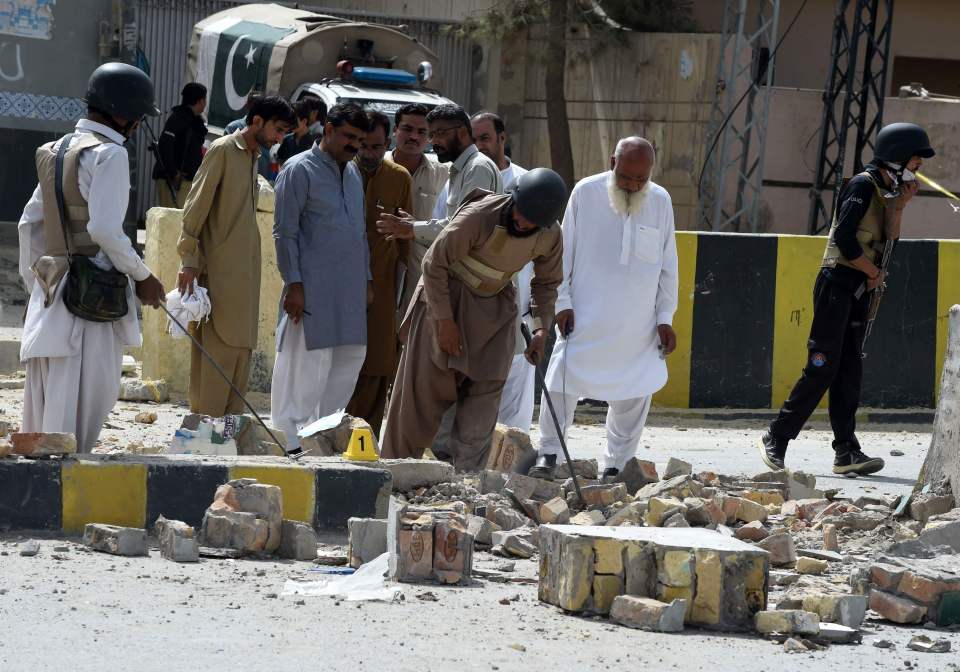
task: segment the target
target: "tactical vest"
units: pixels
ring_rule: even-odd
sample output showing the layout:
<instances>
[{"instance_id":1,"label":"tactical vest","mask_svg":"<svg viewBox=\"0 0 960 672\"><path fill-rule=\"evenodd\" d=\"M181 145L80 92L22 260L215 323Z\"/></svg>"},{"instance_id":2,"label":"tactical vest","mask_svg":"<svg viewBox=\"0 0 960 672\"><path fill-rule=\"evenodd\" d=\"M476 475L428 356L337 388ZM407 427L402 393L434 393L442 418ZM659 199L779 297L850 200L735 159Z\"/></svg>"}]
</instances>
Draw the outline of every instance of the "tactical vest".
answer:
<instances>
[{"instance_id":1,"label":"tactical vest","mask_svg":"<svg viewBox=\"0 0 960 672\"><path fill-rule=\"evenodd\" d=\"M886 238L886 231L885 220L888 208L884 197L879 187L870 174L865 172L860 174L866 176L874 186L874 192L867 211L861 219L858 225L856 238L866 258L872 262L877 263L883 250L883 244ZM836 208L821 266L823 268L833 268L839 265L855 268L841 253L835 241L839 207Z\"/></svg>"},{"instance_id":2,"label":"tactical vest","mask_svg":"<svg viewBox=\"0 0 960 672\"><path fill-rule=\"evenodd\" d=\"M67 221L66 228L70 237L70 254L94 257L100 249L92 240L87 230L89 219L88 204L80 192L79 177L79 160L82 152L112 141L102 135L83 133L67 150L64 157L62 190ZM56 197L56 146L59 140L39 147L36 152L36 165L43 202L43 213L45 244L45 255L53 257L65 257L68 251Z\"/></svg>"},{"instance_id":3,"label":"tactical vest","mask_svg":"<svg viewBox=\"0 0 960 672\"><path fill-rule=\"evenodd\" d=\"M478 248L472 250L468 256L451 264L449 270L456 277L474 294L481 297L491 297L498 294L509 285L522 268L504 268L506 260L503 253L506 246L528 244L532 249L535 243L536 235L525 238L512 237L504 226L498 224L487 240ZM482 208L478 207L477 201L491 193L476 188L466 197L455 215L470 203L478 216L488 215L500 210L512 198L506 195L490 200L490 204L483 204Z\"/></svg>"}]
</instances>

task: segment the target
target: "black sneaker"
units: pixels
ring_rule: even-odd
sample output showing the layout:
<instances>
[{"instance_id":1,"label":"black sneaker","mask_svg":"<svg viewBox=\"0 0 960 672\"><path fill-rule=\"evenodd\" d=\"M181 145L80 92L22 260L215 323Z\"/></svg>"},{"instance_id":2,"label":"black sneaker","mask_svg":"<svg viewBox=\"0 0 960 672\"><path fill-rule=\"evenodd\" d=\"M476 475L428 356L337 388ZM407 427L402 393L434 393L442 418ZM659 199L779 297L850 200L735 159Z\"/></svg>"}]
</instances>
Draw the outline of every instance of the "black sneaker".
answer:
<instances>
[{"instance_id":1,"label":"black sneaker","mask_svg":"<svg viewBox=\"0 0 960 672\"><path fill-rule=\"evenodd\" d=\"M601 476L601 484L611 484L615 483L620 473L619 469L613 467L609 467L604 470Z\"/></svg>"},{"instance_id":2,"label":"black sneaker","mask_svg":"<svg viewBox=\"0 0 960 672\"><path fill-rule=\"evenodd\" d=\"M856 438L833 442L833 447L836 453L833 470L834 473L852 477L870 475L882 470L885 465L884 460L880 458L871 458L863 453Z\"/></svg>"},{"instance_id":3,"label":"black sneaker","mask_svg":"<svg viewBox=\"0 0 960 672\"><path fill-rule=\"evenodd\" d=\"M556 454L544 454L538 456L534 466L529 469L528 476L541 479L552 481L554 478L556 468L557 458Z\"/></svg>"},{"instance_id":4,"label":"black sneaker","mask_svg":"<svg viewBox=\"0 0 960 672\"><path fill-rule=\"evenodd\" d=\"M769 468L775 471L781 471L785 469L784 460L787 448L788 440L774 435L767 431L762 436L759 441L759 447L762 460Z\"/></svg>"}]
</instances>

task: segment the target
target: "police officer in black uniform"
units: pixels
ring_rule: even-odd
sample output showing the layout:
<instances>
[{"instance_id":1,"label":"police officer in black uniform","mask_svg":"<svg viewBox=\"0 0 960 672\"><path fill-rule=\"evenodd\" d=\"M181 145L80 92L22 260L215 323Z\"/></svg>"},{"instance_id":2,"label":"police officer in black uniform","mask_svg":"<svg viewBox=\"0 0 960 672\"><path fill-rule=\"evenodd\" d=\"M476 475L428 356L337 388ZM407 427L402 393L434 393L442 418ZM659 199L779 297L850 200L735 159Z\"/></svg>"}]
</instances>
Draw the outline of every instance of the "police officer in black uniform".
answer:
<instances>
[{"instance_id":1,"label":"police officer in black uniform","mask_svg":"<svg viewBox=\"0 0 960 672\"><path fill-rule=\"evenodd\" d=\"M862 348L871 292L884 283L884 272L879 268L885 241L898 239L903 208L918 191L914 175L925 158L934 156L927 134L920 126L910 123L893 123L878 132L874 160L842 189L821 267L814 286L814 310L805 369L777 416L760 440L761 457L769 468L782 471L788 442L796 438L825 393L829 390L829 415L834 437L834 473L853 476L872 474L884 468L883 459L869 457L863 453L855 435L855 416L859 403L862 373Z\"/></svg>"}]
</instances>

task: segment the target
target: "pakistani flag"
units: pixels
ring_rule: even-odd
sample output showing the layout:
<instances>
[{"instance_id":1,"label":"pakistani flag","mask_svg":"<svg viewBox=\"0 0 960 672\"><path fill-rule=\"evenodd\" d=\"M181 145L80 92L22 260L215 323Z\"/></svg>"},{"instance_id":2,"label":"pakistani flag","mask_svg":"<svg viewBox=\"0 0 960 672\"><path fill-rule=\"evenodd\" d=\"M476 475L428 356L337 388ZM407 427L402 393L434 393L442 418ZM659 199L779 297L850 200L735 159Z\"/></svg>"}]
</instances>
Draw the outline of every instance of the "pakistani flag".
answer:
<instances>
[{"instance_id":1,"label":"pakistani flag","mask_svg":"<svg viewBox=\"0 0 960 672\"><path fill-rule=\"evenodd\" d=\"M295 31L291 28L281 28L234 18L226 18L205 28L200 38L197 68L197 80L208 88L208 120L214 126L222 127L242 116L248 93L253 90L266 91L269 65L274 45L285 36Z\"/></svg>"}]
</instances>

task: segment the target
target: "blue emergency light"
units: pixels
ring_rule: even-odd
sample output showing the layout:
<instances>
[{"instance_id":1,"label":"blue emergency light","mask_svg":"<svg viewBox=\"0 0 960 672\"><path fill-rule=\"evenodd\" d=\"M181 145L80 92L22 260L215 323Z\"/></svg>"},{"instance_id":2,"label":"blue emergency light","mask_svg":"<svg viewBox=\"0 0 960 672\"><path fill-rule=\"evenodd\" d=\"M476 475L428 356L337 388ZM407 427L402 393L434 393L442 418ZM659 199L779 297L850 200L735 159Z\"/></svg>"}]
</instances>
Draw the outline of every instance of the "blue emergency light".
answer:
<instances>
[{"instance_id":1,"label":"blue emergency light","mask_svg":"<svg viewBox=\"0 0 960 672\"><path fill-rule=\"evenodd\" d=\"M364 67L353 67L352 76L355 81L366 83L378 83L396 86L410 86L417 84L417 77L412 73L405 71L386 68Z\"/></svg>"}]
</instances>

